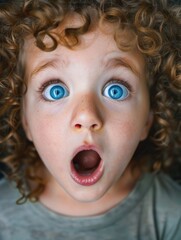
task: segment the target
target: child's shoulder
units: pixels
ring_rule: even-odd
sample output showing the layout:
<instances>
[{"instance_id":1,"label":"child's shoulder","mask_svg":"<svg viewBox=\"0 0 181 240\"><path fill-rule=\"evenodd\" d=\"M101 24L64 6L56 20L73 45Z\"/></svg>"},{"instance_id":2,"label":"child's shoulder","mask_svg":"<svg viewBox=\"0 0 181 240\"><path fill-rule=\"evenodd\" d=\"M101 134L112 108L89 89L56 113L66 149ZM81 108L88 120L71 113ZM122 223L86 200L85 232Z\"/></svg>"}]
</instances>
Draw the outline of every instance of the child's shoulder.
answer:
<instances>
[{"instance_id":1,"label":"child's shoulder","mask_svg":"<svg viewBox=\"0 0 181 240\"><path fill-rule=\"evenodd\" d=\"M181 238L171 238L174 236L181 236L181 185L180 185L165 174L163 173L156 173L158 174L153 174L152 183L149 190L146 198L144 202L148 206L148 211L152 212L153 219L155 219L155 223L159 232L160 236L164 237L160 239L179 239ZM169 238L169 236L173 236L171 237Z\"/></svg>"},{"instance_id":2,"label":"child's shoulder","mask_svg":"<svg viewBox=\"0 0 181 240\"><path fill-rule=\"evenodd\" d=\"M0 182L0 209L2 209L4 210L8 208L9 209L12 207L10 206L16 205L16 201L19 197L20 199L20 194L17 189L14 185L14 184L9 181L5 179L1 179ZM2 213L4 211L1 211L1 215Z\"/></svg>"},{"instance_id":3,"label":"child's shoulder","mask_svg":"<svg viewBox=\"0 0 181 240\"><path fill-rule=\"evenodd\" d=\"M13 201L15 197L16 199L20 196L17 190L13 184L9 181L3 178L3 179L0 180L0 192L1 194L0 203L5 202L7 202L9 198L10 199L12 200L10 201Z\"/></svg>"},{"instance_id":4,"label":"child's shoulder","mask_svg":"<svg viewBox=\"0 0 181 240\"><path fill-rule=\"evenodd\" d=\"M31 209L29 209L29 204L23 204L19 205L15 203L21 196L14 183L11 182L5 179L1 179L0 182L0 239L16 239L18 238L13 238L16 227L20 233L24 230L19 227L20 226L24 226L26 223L27 216L30 216L26 213L30 212L31 214ZM5 235L8 234L8 237Z\"/></svg>"},{"instance_id":5,"label":"child's shoulder","mask_svg":"<svg viewBox=\"0 0 181 240\"><path fill-rule=\"evenodd\" d=\"M174 207L176 210L180 209L181 205L180 206L181 200L181 185L179 185L176 181L172 180L169 176L163 173L157 173L159 174L155 174L153 187L155 192L155 200L159 201L161 204L160 209L164 208L164 204L166 206L170 206L172 211L173 211Z\"/></svg>"},{"instance_id":6,"label":"child's shoulder","mask_svg":"<svg viewBox=\"0 0 181 240\"><path fill-rule=\"evenodd\" d=\"M169 240L173 239L175 240L179 240L181 235L181 186L164 173L152 173L150 174L146 174L142 177L140 182L137 186L139 187L138 192L141 188L141 196L140 203L136 207L136 211L138 210L138 206L140 207L139 216L137 216L141 224L140 226L144 233L146 227L149 232L153 227L154 231L153 230L154 234L159 237L153 239L162 239Z\"/></svg>"},{"instance_id":7,"label":"child's shoulder","mask_svg":"<svg viewBox=\"0 0 181 240\"><path fill-rule=\"evenodd\" d=\"M181 185L179 184L166 174L162 172L158 172L160 173L152 173L144 174L142 178L139 180L141 180L139 185L141 185L142 193L142 200L145 204L145 200L148 205L153 207L156 211L157 213L162 214L169 214L169 212L172 216L174 212L177 216L178 213L181 218L181 211L177 211L181 209Z\"/></svg>"},{"instance_id":8,"label":"child's shoulder","mask_svg":"<svg viewBox=\"0 0 181 240\"><path fill-rule=\"evenodd\" d=\"M161 214L167 215L171 214L173 217L174 213L180 218L181 218L181 185L166 174L162 172L157 172L159 173L149 173L143 174L143 175L138 182L136 189L135 187L136 192L140 197L140 202L143 206L147 206L157 213L163 215Z\"/></svg>"},{"instance_id":9,"label":"child's shoulder","mask_svg":"<svg viewBox=\"0 0 181 240\"><path fill-rule=\"evenodd\" d=\"M155 209L155 217L157 220L158 228L162 234L163 238L161 239L180 239L181 233L181 185L174 181L168 176L162 173L160 173L155 177L154 181L155 195L154 193Z\"/></svg>"}]
</instances>

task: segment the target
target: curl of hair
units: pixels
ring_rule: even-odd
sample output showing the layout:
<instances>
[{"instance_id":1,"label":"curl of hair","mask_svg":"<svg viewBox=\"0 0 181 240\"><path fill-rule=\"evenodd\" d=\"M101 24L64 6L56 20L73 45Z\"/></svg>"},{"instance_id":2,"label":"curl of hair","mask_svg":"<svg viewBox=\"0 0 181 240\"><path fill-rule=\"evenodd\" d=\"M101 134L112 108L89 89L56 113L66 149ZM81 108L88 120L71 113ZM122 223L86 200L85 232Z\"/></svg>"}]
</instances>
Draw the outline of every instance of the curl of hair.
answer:
<instances>
[{"instance_id":1,"label":"curl of hair","mask_svg":"<svg viewBox=\"0 0 181 240\"><path fill-rule=\"evenodd\" d=\"M144 155L149 155L149 161L141 163L152 171L158 167L165 171L179 160L181 153L181 67L180 58L181 60L181 28L180 7L176 6L169 6L166 0L161 0L157 1L151 0L104 0L100 1L92 0L83 1L79 0L20 0L13 4L5 4L0 6L0 40L1 44L0 51L0 93L1 97L0 102L0 150L2 154L0 162L6 164L5 173L11 180L15 181L22 197L19 201L20 203L26 201L27 199L34 200L40 195L44 188L45 182L38 175L37 169L41 169L43 164L39 157L33 144L26 138L21 121L21 106L24 93L25 95L26 83L24 77L24 69L20 59L21 53L26 37L30 35L34 37L37 47L44 51L51 51L55 49L59 43L71 48L77 46L81 40L81 36L90 30L96 21L101 27L106 23L114 25L115 29L114 37L119 48L128 51L135 44L145 58L147 69L147 79L150 89L150 97L151 107L154 117L153 125L150 132L148 139L141 143L136 152L137 156ZM67 27L58 35L54 33L56 28L65 22L67 16L71 16L73 12L78 14L82 20L82 25L78 27ZM129 41L124 42L120 36L131 32ZM44 42L45 35L52 39L52 44L47 46ZM140 161L135 161L135 164L140 165Z\"/></svg>"}]
</instances>

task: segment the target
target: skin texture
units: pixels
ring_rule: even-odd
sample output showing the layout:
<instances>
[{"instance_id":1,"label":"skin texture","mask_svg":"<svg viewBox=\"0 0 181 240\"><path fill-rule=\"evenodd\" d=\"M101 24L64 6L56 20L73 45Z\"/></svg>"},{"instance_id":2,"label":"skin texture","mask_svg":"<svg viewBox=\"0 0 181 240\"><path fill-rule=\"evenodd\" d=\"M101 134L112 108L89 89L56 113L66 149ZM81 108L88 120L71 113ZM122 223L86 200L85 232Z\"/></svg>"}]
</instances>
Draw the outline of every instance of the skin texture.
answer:
<instances>
[{"instance_id":1,"label":"skin texture","mask_svg":"<svg viewBox=\"0 0 181 240\"><path fill-rule=\"evenodd\" d=\"M28 89L23 101L22 114L22 118L25 131L29 140L33 142L39 154L47 169L47 185L45 191L40 197L40 201L49 208L57 212L69 215L94 215L106 211L126 197L135 185L136 177L131 174L128 166L139 143L146 138L151 124L151 116L149 104L149 95L145 70L145 64L142 56L135 47L135 48L128 52L123 52L117 47L112 34L107 34L97 29L81 37L81 45L72 50L60 45L57 49L51 52L43 52L34 45L34 38L27 39L24 49L23 57L25 64L26 79L28 84ZM71 176L71 162L74 155L81 148L94 148L99 154L103 162L103 175L96 183L90 186L83 186L75 182ZM121 101L115 100L110 98L104 94L104 90L110 80L118 79L124 83L129 93L128 97ZM45 92L45 88L52 84L51 80L56 80L56 84L60 81L65 85L68 90L68 96L56 101L49 101L43 97Z\"/></svg>"}]
</instances>

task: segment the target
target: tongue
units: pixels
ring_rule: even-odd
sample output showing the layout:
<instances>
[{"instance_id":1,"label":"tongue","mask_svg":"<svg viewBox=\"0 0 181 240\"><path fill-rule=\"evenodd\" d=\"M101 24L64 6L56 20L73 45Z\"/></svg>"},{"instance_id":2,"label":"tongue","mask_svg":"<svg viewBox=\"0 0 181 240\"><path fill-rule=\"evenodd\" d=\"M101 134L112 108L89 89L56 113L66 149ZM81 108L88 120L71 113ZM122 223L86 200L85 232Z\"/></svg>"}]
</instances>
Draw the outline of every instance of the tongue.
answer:
<instances>
[{"instance_id":1,"label":"tongue","mask_svg":"<svg viewBox=\"0 0 181 240\"><path fill-rule=\"evenodd\" d=\"M76 170L82 173L90 172L92 169L92 171L98 166L100 161L100 157L97 152L96 152L92 150L86 150L88 151L83 151L77 154L73 161L75 166Z\"/></svg>"}]
</instances>

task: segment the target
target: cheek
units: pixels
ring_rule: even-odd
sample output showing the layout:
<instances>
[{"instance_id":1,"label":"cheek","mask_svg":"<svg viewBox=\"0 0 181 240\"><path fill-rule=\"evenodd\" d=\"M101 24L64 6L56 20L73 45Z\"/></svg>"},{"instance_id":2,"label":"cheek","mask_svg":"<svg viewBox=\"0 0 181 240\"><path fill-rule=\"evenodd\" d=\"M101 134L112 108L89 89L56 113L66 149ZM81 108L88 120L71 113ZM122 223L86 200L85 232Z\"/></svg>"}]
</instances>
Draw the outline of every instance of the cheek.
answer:
<instances>
[{"instance_id":1,"label":"cheek","mask_svg":"<svg viewBox=\"0 0 181 240\"><path fill-rule=\"evenodd\" d=\"M57 145L58 143L59 147L64 140L65 138L65 131L63 125L64 127L65 122L64 118L57 118L55 114L49 115L43 113L35 109L34 108L34 112L30 111L27 111L26 118L27 119L28 131L31 135L32 139L31 139L40 155L42 155L45 151L45 154L49 155L50 150L54 152Z\"/></svg>"},{"instance_id":2,"label":"cheek","mask_svg":"<svg viewBox=\"0 0 181 240\"><path fill-rule=\"evenodd\" d=\"M111 115L113 116L107 123L107 135L105 139L106 139L106 146L109 146L110 153L109 157L111 160L112 156L111 153L111 149L114 149L115 158L116 158L120 165L121 166L128 163L131 160L134 153L139 143L142 139L142 135L146 120L145 113L143 116L139 111L139 115L134 109L132 111L119 115Z\"/></svg>"},{"instance_id":3,"label":"cheek","mask_svg":"<svg viewBox=\"0 0 181 240\"><path fill-rule=\"evenodd\" d=\"M30 93L28 95L25 99L24 102L24 113L26 120L28 128L32 136L32 141L36 141L36 140L40 139L44 142L48 142L50 138L53 142L56 137L57 134L62 130L62 126L64 123L64 118L62 117L61 119L61 114L62 116L65 114L60 112L58 117L58 111L56 106L52 103L42 104L42 100L38 100L34 97L32 100L30 96L31 95L31 91L29 90ZM59 112L60 110L62 108L59 108Z\"/></svg>"},{"instance_id":4,"label":"cheek","mask_svg":"<svg viewBox=\"0 0 181 240\"><path fill-rule=\"evenodd\" d=\"M137 136L139 139L139 135L141 135L143 129L146 121L146 117L144 116L140 116L143 114L137 112L133 110L129 111L122 111L122 113L120 114L112 114L108 116L109 120L108 122L107 120L107 124L111 130L112 134L117 138L122 137L120 138L130 139L130 141L133 136Z\"/></svg>"},{"instance_id":5,"label":"cheek","mask_svg":"<svg viewBox=\"0 0 181 240\"><path fill-rule=\"evenodd\" d=\"M40 157L46 166L49 171L53 173L55 169L55 165L59 171L63 171L62 168L61 161L63 156L65 156L65 148L62 147L65 143L66 136L61 127L61 121L60 120L58 124L53 121L49 121L51 120L44 118L40 121L39 117L37 116L38 117L34 120L30 126L31 132L33 139L33 143Z\"/></svg>"},{"instance_id":6,"label":"cheek","mask_svg":"<svg viewBox=\"0 0 181 240\"><path fill-rule=\"evenodd\" d=\"M60 118L59 121L56 121L56 119L45 118L47 117L45 116L42 118L38 116L28 125L30 125L30 129L33 139L33 141L37 141L41 142L42 141L44 143L53 145L57 143L57 138L60 139L64 137L62 125L64 124L63 121L62 122Z\"/></svg>"},{"instance_id":7,"label":"cheek","mask_svg":"<svg viewBox=\"0 0 181 240\"><path fill-rule=\"evenodd\" d=\"M111 131L108 131L108 134L106 138L107 139L106 146L109 146L108 159L111 159L115 161L113 165L111 161L111 163L109 167L110 171L110 172L115 170L113 169L117 169L118 173L122 173L131 160L135 152L140 141L141 131L142 130L138 131L138 127L135 125L133 121L123 121L116 124L115 125L115 121L111 128L110 126Z\"/></svg>"},{"instance_id":8,"label":"cheek","mask_svg":"<svg viewBox=\"0 0 181 240\"><path fill-rule=\"evenodd\" d=\"M115 151L119 151L120 154L130 154L132 155L136 149L138 144L139 144L141 136L141 131L138 131L138 129L134 123L129 121L125 121L127 122L123 122L116 125L115 123L114 127L115 125L114 129L112 126L110 133L110 139L112 139L111 141L114 146Z\"/></svg>"}]
</instances>

